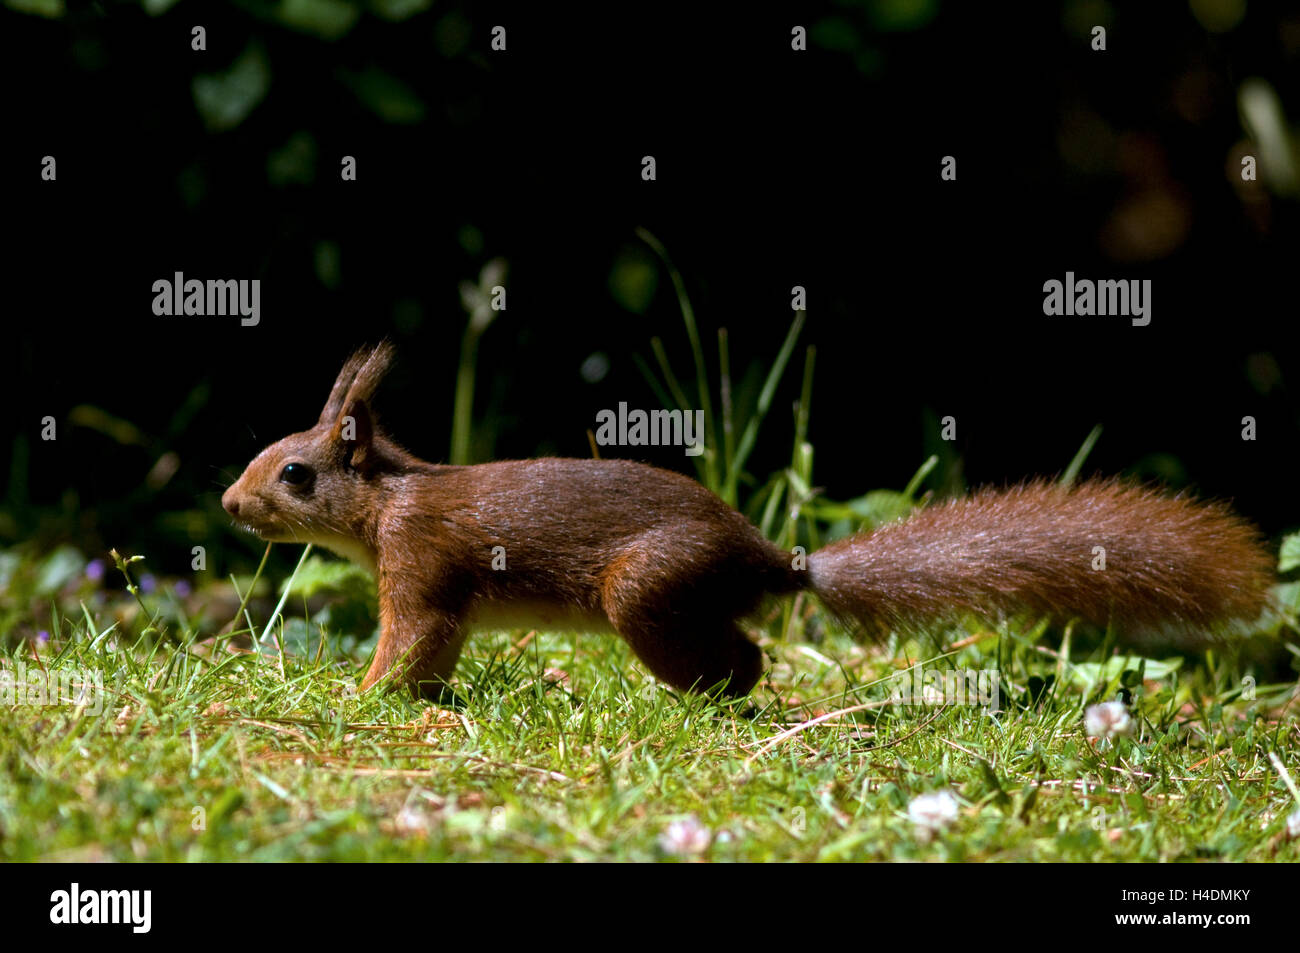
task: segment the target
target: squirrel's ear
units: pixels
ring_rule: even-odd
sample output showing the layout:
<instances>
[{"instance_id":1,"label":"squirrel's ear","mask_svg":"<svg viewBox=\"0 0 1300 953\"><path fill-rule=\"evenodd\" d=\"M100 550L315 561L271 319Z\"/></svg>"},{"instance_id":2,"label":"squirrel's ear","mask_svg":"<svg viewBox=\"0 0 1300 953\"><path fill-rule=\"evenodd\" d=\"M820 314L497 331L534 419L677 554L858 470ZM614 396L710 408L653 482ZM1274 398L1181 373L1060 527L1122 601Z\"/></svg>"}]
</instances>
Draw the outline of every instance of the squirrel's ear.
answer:
<instances>
[{"instance_id":1,"label":"squirrel's ear","mask_svg":"<svg viewBox=\"0 0 1300 953\"><path fill-rule=\"evenodd\" d=\"M373 443L374 428L369 406L363 401L353 400L346 403L342 412L336 420L331 430L331 438L339 441L343 444L350 466L365 473L374 459Z\"/></svg>"},{"instance_id":2,"label":"squirrel's ear","mask_svg":"<svg viewBox=\"0 0 1300 953\"><path fill-rule=\"evenodd\" d=\"M369 354L367 350L359 350L350 356L339 373L333 385L329 396L317 422L322 426L332 426L341 413L344 401L348 391Z\"/></svg>"},{"instance_id":3,"label":"squirrel's ear","mask_svg":"<svg viewBox=\"0 0 1300 953\"><path fill-rule=\"evenodd\" d=\"M384 339L373 349L360 349L349 358L339 373L319 419L319 426L333 426L343 414L344 407L352 401L369 402L378 384L392 363L394 352L391 343Z\"/></svg>"}]
</instances>

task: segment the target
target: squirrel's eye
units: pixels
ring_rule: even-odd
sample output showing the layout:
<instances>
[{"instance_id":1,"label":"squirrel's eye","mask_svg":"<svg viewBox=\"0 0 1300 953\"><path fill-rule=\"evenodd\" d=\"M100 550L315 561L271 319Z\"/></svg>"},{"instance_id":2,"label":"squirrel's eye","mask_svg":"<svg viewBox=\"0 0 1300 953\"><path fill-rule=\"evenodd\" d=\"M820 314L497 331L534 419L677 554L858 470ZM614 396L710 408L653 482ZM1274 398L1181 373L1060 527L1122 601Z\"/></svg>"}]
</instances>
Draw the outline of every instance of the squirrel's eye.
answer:
<instances>
[{"instance_id":1,"label":"squirrel's eye","mask_svg":"<svg viewBox=\"0 0 1300 953\"><path fill-rule=\"evenodd\" d=\"M299 486L308 482L313 475L311 468L303 464L297 463L290 463L284 467L279 477L280 481L292 485Z\"/></svg>"}]
</instances>

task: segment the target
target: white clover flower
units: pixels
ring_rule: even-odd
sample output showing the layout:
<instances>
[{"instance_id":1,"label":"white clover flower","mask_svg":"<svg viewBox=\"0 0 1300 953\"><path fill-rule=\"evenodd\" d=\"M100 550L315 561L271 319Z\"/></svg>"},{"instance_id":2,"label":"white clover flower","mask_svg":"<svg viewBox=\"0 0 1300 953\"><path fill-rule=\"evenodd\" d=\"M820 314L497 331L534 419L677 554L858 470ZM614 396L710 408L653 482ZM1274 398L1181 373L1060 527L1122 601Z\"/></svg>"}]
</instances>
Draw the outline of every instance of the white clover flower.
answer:
<instances>
[{"instance_id":1,"label":"white clover flower","mask_svg":"<svg viewBox=\"0 0 1300 953\"><path fill-rule=\"evenodd\" d=\"M701 854L708 848L712 839L711 832L698 819L694 814L684 819L671 822L659 835L658 844L665 853L675 856L689 856Z\"/></svg>"},{"instance_id":2,"label":"white clover flower","mask_svg":"<svg viewBox=\"0 0 1300 953\"><path fill-rule=\"evenodd\" d=\"M1116 737L1131 734L1133 730L1133 722L1126 707L1119 701L1110 701L1090 706L1085 713L1085 730L1087 734L1105 740L1111 740Z\"/></svg>"},{"instance_id":3,"label":"white clover flower","mask_svg":"<svg viewBox=\"0 0 1300 953\"><path fill-rule=\"evenodd\" d=\"M420 806L403 806L394 819L396 829L401 833L412 834L428 834L434 826L434 818Z\"/></svg>"},{"instance_id":4,"label":"white clover flower","mask_svg":"<svg viewBox=\"0 0 1300 953\"><path fill-rule=\"evenodd\" d=\"M934 834L941 832L953 823L957 816L959 805L954 795L948 790L919 795L910 802L908 809L908 817L915 826L915 834L920 843L927 843Z\"/></svg>"},{"instance_id":5,"label":"white clover flower","mask_svg":"<svg viewBox=\"0 0 1300 953\"><path fill-rule=\"evenodd\" d=\"M1295 839L1300 838L1300 808L1298 808L1287 817L1285 830L1288 838Z\"/></svg>"}]
</instances>

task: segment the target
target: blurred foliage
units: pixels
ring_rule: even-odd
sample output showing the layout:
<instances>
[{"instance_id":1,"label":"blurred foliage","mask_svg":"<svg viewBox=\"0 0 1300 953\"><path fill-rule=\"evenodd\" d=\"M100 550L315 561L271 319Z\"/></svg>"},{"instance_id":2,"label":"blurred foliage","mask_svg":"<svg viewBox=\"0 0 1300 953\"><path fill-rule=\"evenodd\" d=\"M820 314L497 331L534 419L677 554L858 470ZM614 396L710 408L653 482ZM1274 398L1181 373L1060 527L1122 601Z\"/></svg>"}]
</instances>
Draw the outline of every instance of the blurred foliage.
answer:
<instances>
[{"instance_id":1,"label":"blurred foliage","mask_svg":"<svg viewBox=\"0 0 1300 953\"><path fill-rule=\"evenodd\" d=\"M316 178L317 148L315 137L307 130L299 130L294 132L284 144L270 153L267 160L267 177L272 186L281 187L296 185L309 186L313 184Z\"/></svg>"},{"instance_id":2,"label":"blurred foliage","mask_svg":"<svg viewBox=\"0 0 1300 953\"><path fill-rule=\"evenodd\" d=\"M66 12L64 0L4 0L4 5L18 12L32 14L49 18L61 18Z\"/></svg>"},{"instance_id":3,"label":"blurred foliage","mask_svg":"<svg viewBox=\"0 0 1300 953\"><path fill-rule=\"evenodd\" d=\"M1293 534L1285 538L1281 547L1279 563L1279 571L1285 573L1300 568L1300 534Z\"/></svg>"},{"instance_id":4,"label":"blurred foliage","mask_svg":"<svg viewBox=\"0 0 1300 953\"><path fill-rule=\"evenodd\" d=\"M1296 169L1297 159L1297 139L1284 114L1281 100L1274 88L1264 78L1252 77L1242 83L1238 92L1238 102L1243 126L1251 136L1259 154L1258 158L1263 179L1278 193L1294 195L1300 182Z\"/></svg>"},{"instance_id":5,"label":"blurred foliage","mask_svg":"<svg viewBox=\"0 0 1300 953\"><path fill-rule=\"evenodd\" d=\"M150 135L176 132L175 167L163 165L155 192L135 181L130 202L161 208L172 198L183 212L158 224L159 234L211 236L210 242L176 250L200 261L249 246L240 268L280 267L285 297L307 315L275 345L281 379L260 363L272 349L220 366L167 364L130 354L91 354L105 378L87 378L84 362L50 387L70 397L59 440L72 446L62 458L34 443L31 431L3 437L7 497L0 511L0 541L28 540L42 553L67 542L95 554L129 535L156 558L182 568L196 539L221 570L257 559L259 547L233 532L217 498L269 424L242 408L213 407L225 395L263 390L258 406L277 407L339 350L394 330L421 350L403 372L437 384L420 398L445 409L455 380L454 408L419 414L453 462L580 449L588 408L637 384L632 355L640 356L664 406L709 406L714 439L698 475L780 540L828 538L903 515L923 494L866 489L905 482L917 460L939 457L925 488L942 495L963 489L966 446L939 439L933 410L906 411L866 386L899 365L903 399L926 403L939 380L973 392L960 341L950 342L960 372L909 358L932 345L909 320L868 319L860 298L836 291L805 326L731 307L743 292L714 270L715 247L681 251L704 207L713 215L714 183L659 218L687 222L670 240L710 320L696 325L685 288L622 221L611 244L577 245L558 223L584 195L546 208L538 222L511 197L448 176L441 154L488 141L476 159L507 151L488 92L499 76L479 52L486 24L474 4L405 0L239 0L227 7L203 57L188 56L188 23L198 6L164 0L67 7L59 0L3 0L47 36L65 18L75 101L105 77L134 77L138 47L177 25L184 54L163 65L178 83L143 82L159 99L139 102ZM1201 61L1205 34L1263 37L1266 46L1290 51L1285 17L1235 0L1189 0L1170 6L1171 64L1143 64L1164 97L1156 111L1182 125L1136 136L1146 118L1102 82L1083 91L1056 75L1018 89L1028 98L1046 86L1052 98L1026 100L1016 124L1058 151L1059 167L1035 187L1071 186L1054 218L1085 247L1095 232L1115 238L1101 249L1119 261L1160 259L1192 244L1194 223L1212 231L1246 205L1261 236L1279 231L1275 199L1297 194L1296 151L1284 71L1221 69L1230 86ZM969 34L950 40L936 26L963 15L962 5L934 0L834 0L805 8L819 80L847 98L799 99L811 119L821 107L840 136L846 101L870 105L877 129L907 140L896 117L917 111L934 127L953 123L934 88L914 87L917 41L971 45ZM504 277L504 253L539 288L547 275L579 262L592 271L577 279L603 296L595 308L586 298L567 315L498 316L484 305L488 288ZM319 197L336 184L338 156L384 136L389 168L362 156L362 174L403 184L354 202L386 209L402 237L371 250L372 234L344 217L351 198ZM1163 167L1203 144L1177 138L1209 129L1258 152L1262 183L1229 194L1217 158L1206 182ZM890 265L869 229L854 222L835 231L799 266L831 286L857 265L887 275ZM660 128L630 94L599 103L593 138L539 143L537 152L574 153L599 145L620 122L657 133L676 128L686 105L672 103ZM1068 0L1043 18L1067 37L1153 15L1101 0ZM1142 447L1117 459L1132 471L1180 486L1205 474L1174 449ZM1248 379L1259 394L1284 395L1283 353L1253 340ZM732 259L757 288L770 258L738 219ZM511 168L535 193L561 192L592 172L533 174L536 155ZM337 340L317 333L316 316L328 300L359 315ZM825 411L815 481L809 409L814 362ZM598 93L590 77L610 63L575 60L559 91ZM544 267L513 255L532 231L560 250ZM928 241L932 208L903 188L917 234L890 242ZM788 204L827 207L825 223L843 220L852 190ZM980 224L979 235L1001 259L1038 251L993 240ZM530 397L544 388L549 399L567 387L564 418ZM813 243L819 220L804 218L789 247ZM862 473L863 449L874 450L891 477ZM1110 84L1127 90L1133 67L1115 57ZM23 367L45 374L51 358L35 347ZM401 205L427 175L431 201ZM628 221L654 220L654 202L629 208ZM875 99L884 75L910 91L899 106L894 86ZM861 413L871 435L840 423ZM146 256L152 262L171 252L166 238ZM1029 448L1033 469L1056 464ZM234 432L248 442L205 446ZM264 220L244 217L258 204L270 208ZM694 126L675 140L697 148ZM820 156L821 141L791 147ZM717 123L707 102L700 128ZM237 178L240 158L256 180Z\"/></svg>"},{"instance_id":6,"label":"blurred foliage","mask_svg":"<svg viewBox=\"0 0 1300 953\"><path fill-rule=\"evenodd\" d=\"M357 73L341 69L338 74L342 83L351 90L356 97L379 118L387 123L400 124L418 123L425 118L427 108L411 88L390 74L376 67Z\"/></svg>"},{"instance_id":7,"label":"blurred foliage","mask_svg":"<svg viewBox=\"0 0 1300 953\"><path fill-rule=\"evenodd\" d=\"M271 84L269 64L263 46L254 40L229 68L219 73L198 76L192 81L195 104L209 130L216 132L228 131L243 122L266 96Z\"/></svg>"},{"instance_id":8,"label":"blurred foliage","mask_svg":"<svg viewBox=\"0 0 1300 953\"><path fill-rule=\"evenodd\" d=\"M311 622L333 633L345 633L365 637L375 632L379 623L377 596L374 581L367 571L349 562L323 559L313 554L286 583L291 598L299 598L305 601L327 596L325 605L311 617Z\"/></svg>"},{"instance_id":9,"label":"blurred foliage","mask_svg":"<svg viewBox=\"0 0 1300 953\"><path fill-rule=\"evenodd\" d=\"M281 0L276 6L276 19L285 26L308 33L328 41L336 41L348 33L356 23L362 13L359 5L343 0Z\"/></svg>"},{"instance_id":10,"label":"blurred foliage","mask_svg":"<svg viewBox=\"0 0 1300 953\"><path fill-rule=\"evenodd\" d=\"M658 274L654 258L641 246L627 246L619 252L609 274L609 288L612 295L621 307L636 314L646 314L658 288Z\"/></svg>"},{"instance_id":11,"label":"blurred foliage","mask_svg":"<svg viewBox=\"0 0 1300 953\"><path fill-rule=\"evenodd\" d=\"M469 315L462 338L455 396L452 412L452 436L448 461L455 465L464 465L492 458L493 426L490 417L476 428L473 411L479 340L497 316L497 294L507 276L507 265L503 259L495 259L484 265L477 282L463 281L460 286L461 305Z\"/></svg>"},{"instance_id":12,"label":"blurred foliage","mask_svg":"<svg viewBox=\"0 0 1300 953\"><path fill-rule=\"evenodd\" d=\"M1226 33L1240 25L1247 12L1247 0L1189 0L1189 5L1194 16L1205 29L1213 33Z\"/></svg>"}]
</instances>

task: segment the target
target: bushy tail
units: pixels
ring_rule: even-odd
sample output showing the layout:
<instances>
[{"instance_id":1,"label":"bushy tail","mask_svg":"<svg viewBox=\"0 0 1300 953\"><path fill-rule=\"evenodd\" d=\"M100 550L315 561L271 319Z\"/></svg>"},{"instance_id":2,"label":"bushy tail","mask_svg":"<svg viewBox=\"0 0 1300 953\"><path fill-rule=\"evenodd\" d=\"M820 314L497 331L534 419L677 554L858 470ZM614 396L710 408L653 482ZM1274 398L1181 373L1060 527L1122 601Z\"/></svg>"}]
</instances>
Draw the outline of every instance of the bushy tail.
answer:
<instances>
[{"instance_id":1,"label":"bushy tail","mask_svg":"<svg viewBox=\"0 0 1300 953\"><path fill-rule=\"evenodd\" d=\"M1188 649L1201 646L1225 634L1238 622L1256 619L1266 604L1274 565L1257 530L1220 504L1201 503L1114 481L1091 481L1069 489L1037 480L1005 491L982 491L970 497L922 509L908 519L828 545L809 557L810 582L825 606L847 624L865 626L873 635L966 614L997 618L1025 611L1066 621L1077 618L1102 626L1113 623L1118 634L1131 644L1172 643Z\"/></svg>"}]
</instances>

